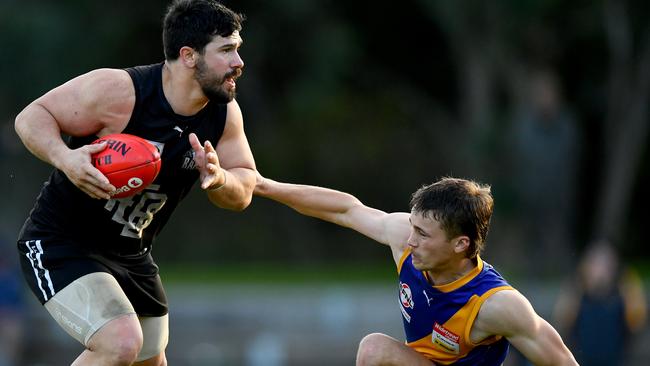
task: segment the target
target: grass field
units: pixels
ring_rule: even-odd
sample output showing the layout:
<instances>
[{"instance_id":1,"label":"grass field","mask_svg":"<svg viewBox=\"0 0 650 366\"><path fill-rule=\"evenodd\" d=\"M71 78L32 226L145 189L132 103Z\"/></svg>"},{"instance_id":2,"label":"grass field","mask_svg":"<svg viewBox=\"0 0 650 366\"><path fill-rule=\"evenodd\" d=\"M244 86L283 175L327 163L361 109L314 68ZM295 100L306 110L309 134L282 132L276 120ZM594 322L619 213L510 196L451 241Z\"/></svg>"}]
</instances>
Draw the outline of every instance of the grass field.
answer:
<instances>
[{"instance_id":1,"label":"grass field","mask_svg":"<svg viewBox=\"0 0 650 366\"><path fill-rule=\"evenodd\" d=\"M312 266L302 265L287 265L263 263L256 264L218 265L213 266L192 264L162 263L160 267L160 273L164 283L192 283L196 284L209 283L215 284L232 282L239 283L285 283L290 284L313 283L340 283L345 282L358 284L363 283L373 284L380 283L391 283L396 280L396 270L389 264L385 265L369 264L353 264L349 263L326 265L321 264Z\"/></svg>"}]
</instances>

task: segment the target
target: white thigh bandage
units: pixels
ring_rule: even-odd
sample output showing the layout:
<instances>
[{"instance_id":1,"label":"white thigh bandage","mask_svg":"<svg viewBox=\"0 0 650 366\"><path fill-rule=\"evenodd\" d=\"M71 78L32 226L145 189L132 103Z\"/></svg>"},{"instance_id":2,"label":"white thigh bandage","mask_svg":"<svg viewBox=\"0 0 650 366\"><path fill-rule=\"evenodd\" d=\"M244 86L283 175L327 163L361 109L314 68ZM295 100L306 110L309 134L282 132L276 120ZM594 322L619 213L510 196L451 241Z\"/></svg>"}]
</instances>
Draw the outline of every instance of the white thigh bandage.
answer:
<instances>
[{"instance_id":1,"label":"white thigh bandage","mask_svg":"<svg viewBox=\"0 0 650 366\"><path fill-rule=\"evenodd\" d=\"M143 346L137 358L137 362L143 361L153 357L164 351L167 345L169 333L168 320L168 315L160 317L141 317L139 318L143 334Z\"/></svg>"},{"instance_id":2,"label":"white thigh bandage","mask_svg":"<svg viewBox=\"0 0 650 366\"><path fill-rule=\"evenodd\" d=\"M74 281L57 293L46 303L45 307L62 328L85 346L92 335L104 325L111 320L127 314L135 314L135 310L115 278L108 273L98 272L83 276Z\"/></svg>"}]
</instances>

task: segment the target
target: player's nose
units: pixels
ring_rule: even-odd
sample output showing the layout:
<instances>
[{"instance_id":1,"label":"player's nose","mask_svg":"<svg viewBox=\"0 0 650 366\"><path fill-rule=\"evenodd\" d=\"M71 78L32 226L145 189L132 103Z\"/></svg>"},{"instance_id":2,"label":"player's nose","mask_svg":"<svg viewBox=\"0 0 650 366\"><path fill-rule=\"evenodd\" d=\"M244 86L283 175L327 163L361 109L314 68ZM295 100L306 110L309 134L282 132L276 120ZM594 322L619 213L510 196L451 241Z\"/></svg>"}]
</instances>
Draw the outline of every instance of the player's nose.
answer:
<instances>
[{"instance_id":1,"label":"player's nose","mask_svg":"<svg viewBox=\"0 0 650 366\"><path fill-rule=\"evenodd\" d=\"M235 56L232 61L230 66L233 68L243 68L244 66L244 62L239 53L240 52L235 52Z\"/></svg>"}]
</instances>

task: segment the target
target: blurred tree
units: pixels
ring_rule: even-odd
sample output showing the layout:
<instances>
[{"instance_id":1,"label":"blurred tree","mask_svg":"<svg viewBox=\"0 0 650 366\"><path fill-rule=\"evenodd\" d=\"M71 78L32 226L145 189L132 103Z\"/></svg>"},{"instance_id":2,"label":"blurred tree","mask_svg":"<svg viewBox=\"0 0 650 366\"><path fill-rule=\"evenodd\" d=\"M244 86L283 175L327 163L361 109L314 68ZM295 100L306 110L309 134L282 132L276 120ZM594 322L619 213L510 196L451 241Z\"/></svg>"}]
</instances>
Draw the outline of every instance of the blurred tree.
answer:
<instances>
[{"instance_id":1,"label":"blurred tree","mask_svg":"<svg viewBox=\"0 0 650 366\"><path fill-rule=\"evenodd\" d=\"M630 200L644 150L647 150L647 138L650 124L648 105L650 101L650 25L646 22L638 24L635 16L646 17L648 13L636 8L640 5L633 1L606 0L602 9L610 60L608 77L607 108L602 124L604 155L600 185L594 220L592 237L610 238L615 243L621 242L630 208Z\"/></svg>"},{"instance_id":2,"label":"blurred tree","mask_svg":"<svg viewBox=\"0 0 650 366\"><path fill-rule=\"evenodd\" d=\"M533 70L547 69L556 74L566 107L573 113L579 134L585 136L584 156L576 170L580 214L574 230L584 237L600 234L615 236L642 236L639 221L627 221L630 212L645 213L643 197L631 200L633 187L643 192L643 164L650 162L646 141L648 132L649 3L641 0L607 1L514 0L482 1L411 0L374 2L225 0L227 4L247 15L242 53L246 67L238 98L246 121L249 138L262 173L289 181L327 185L354 193L369 204L389 210L405 210L408 196L417 186L444 175L464 176L492 183L497 202L497 215L488 250L513 263L530 254L530 244L521 239L519 220L527 218L515 190L512 140L509 136L517 109L524 105ZM123 67L162 60L160 22L168 0L115 1L108 5L80 0L0 1L0 64L3 80L0 84L0 166L4 172L1 189L8 193L0 217L5 230L15 232L50 168L33 159L17 142L11 126L14 116L27 103L64 80L97 67ZM294 215L275 206L257 203L238 217L215 211L195 221L178 220L162 234L156 250L160 258L204 261L254 259L322 261L334 258L383 259L384 253L371 244L358 244L360 237ZM573 255L575 245L558 244L544 255L551 262ZM193 211L208 210L199 194L185 203L178 215L194 216ZM222 228L218 239L201 230L217 222ZM648 254L647 246L631 245L627 254ZM202 250L176 246L190 237ZM346 243L344 255L331 250L331 242ZM278 251L274 241L283 241L285 252ZM255 247L249 253L241 250L244 245Z\"/></svg>"}]
</instances>

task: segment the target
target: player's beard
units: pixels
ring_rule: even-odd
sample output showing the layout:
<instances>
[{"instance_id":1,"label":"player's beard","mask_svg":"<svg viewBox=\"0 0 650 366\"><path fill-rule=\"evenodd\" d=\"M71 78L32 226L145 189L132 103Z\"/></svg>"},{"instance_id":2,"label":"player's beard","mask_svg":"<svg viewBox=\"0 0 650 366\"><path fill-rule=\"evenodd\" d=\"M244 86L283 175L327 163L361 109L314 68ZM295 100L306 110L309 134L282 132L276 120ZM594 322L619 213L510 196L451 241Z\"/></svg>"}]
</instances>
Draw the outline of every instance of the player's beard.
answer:
<instances>
[{"instance_id":1,"label":"player's beard","mask_svg":"<svg viewBox=\"0 0 650 366\"><path fill-rule=\"evenodd\" d=\"M228 103L234 99L236 95L236 89L225 90L224 85L226 79L231 77L237 79L242 73L241 69L235 69L232 71L223 75L218 75L210 71L202 57L197 60L195 78L201 87L203 92L209 100L220 104L224 104Z\"/></svg>"}]
</instances>

